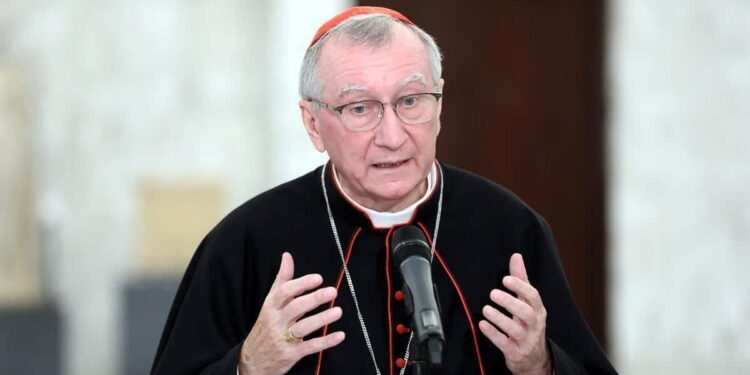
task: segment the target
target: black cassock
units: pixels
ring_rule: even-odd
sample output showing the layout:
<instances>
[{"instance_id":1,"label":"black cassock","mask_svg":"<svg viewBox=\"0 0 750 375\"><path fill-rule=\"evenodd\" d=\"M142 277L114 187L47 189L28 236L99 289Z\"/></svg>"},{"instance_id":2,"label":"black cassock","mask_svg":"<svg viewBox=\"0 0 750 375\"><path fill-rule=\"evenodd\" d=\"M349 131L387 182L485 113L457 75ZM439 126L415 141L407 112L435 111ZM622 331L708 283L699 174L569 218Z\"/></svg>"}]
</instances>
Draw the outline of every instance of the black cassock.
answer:
<instances>
[{"instance_id":1,"label":"black cassock","mask_svg":"<svg viewBox=\"0 0 750 375\"><path fill-rule=\"evenodd\" d=\"M288 251L294 256L295 278L310 273L321 273L325 285L337 286L340 291L334 303L343 309L343 317L328 327L328 332L343 330L347 338L338 346L302 359L291 369L290 374L375 374L346 279L342 277L342 262L333 237L321 185L320 167L314 171L259 195L237 208L219 223L202 241L190 263L175 297L156 355L152 374L236 374L241 344L251 329L278 270L282 253ZM493 288L504 289L500 280L509 273L509 258L515 252L522 252L531 284L537 288L548 313L547 336L556 374L609 374L615 372L575 305L565 278L550 229L544 220L511 192L495 183L454 167L442 165L436 184L444 177L444 198L433 266L433 280L437 287L445 336L444 363L440 374L508 374L502 353L477 328L483 305L492 304L488 295ZM392 229L375 229L365 214L353 206L342 194L332 177L330 164L324 175L330 204L378 365L383 375L398 374L397 359L404 356L409 334L398 331L397 324L409 325L403 302L394 296L402 285L387 248ZM411 224L421 227L431 242L441 193L439 184L430 197L416 209ZM327 304L312 312L323 311Z\"/></svg>"}]
</instances>

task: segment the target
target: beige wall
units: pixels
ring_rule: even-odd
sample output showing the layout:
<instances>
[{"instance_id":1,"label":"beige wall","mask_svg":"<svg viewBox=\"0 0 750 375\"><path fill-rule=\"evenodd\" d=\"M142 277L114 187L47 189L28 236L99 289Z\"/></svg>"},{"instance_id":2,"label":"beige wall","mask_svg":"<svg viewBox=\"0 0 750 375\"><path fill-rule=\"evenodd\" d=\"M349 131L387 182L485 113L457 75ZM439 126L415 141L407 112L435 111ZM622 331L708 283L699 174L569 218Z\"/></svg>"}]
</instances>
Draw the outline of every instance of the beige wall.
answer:
<instances>
[{"instance_id":1,"label":"beige wall","mask_svg":"<svg viewBox=\"0 0 750 375\"><path fill-rule=\"evenodd\" d=\"M32 181L32 151L31 134L28 112L28 96L22 71L17 67L0 59L0 182L0 221L0 306L14 306L38 304L41 299L41 293L39 271L40 265L36 237L34 193Z\"/></svg>"},{"instance_id":2,"label":"beige wall","mask_svg":"<svg viewBox=\"0 0 750 375\"><path fill-rule=\"evenodd\" d=\"M225 213L226 201L222 186L208 181L173 180L164 182L152 181L142 183L139 189L139 199L140 211L138 221L140 225L139 245L136 252L138 259L137 264L138 272L145 276L157 277L172 276L181 278L197 245L202 239L218 222Z\"/></svg>"}]
</instances>

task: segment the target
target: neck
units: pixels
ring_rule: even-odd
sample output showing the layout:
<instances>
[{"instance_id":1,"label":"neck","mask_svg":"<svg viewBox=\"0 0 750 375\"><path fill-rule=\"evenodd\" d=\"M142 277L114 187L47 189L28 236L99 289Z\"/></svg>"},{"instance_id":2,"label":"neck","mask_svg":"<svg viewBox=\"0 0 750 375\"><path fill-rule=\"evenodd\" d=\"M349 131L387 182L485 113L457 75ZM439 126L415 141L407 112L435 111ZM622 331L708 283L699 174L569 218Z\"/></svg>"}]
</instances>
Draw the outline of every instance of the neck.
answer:
<instances>
[{"instance_id":1,"label":"neck","mask_svg":"<svg viewBox=\"0 0 750 375\"><path fill-rule=\"evenodd\" d=\"M426 194L427 188L426 177L419 185L417 189L415 189L405 197L394 201L374 202L370 202L370 204L362 204L363 206L379 212L397 212L407 208L419 200L420 198Z\"/></svg>"},{"instance_id":2,"label":"neck","mask_svg":"<svg viewBox=\"0 0 750 375\"><path fill-rule=\"evenodd\" d=\"M425 177L415 190L414 188L408 195L392 200L377 200L366 197L360 197L352 194L352 190L338 177L338 174L334 166L333 170L337 180L337 184L344 193L347 198L366 208L379 212L397 212L407 208L421 199L426 194L428 186L427 177Z\"/></svg>"}]
</instances>

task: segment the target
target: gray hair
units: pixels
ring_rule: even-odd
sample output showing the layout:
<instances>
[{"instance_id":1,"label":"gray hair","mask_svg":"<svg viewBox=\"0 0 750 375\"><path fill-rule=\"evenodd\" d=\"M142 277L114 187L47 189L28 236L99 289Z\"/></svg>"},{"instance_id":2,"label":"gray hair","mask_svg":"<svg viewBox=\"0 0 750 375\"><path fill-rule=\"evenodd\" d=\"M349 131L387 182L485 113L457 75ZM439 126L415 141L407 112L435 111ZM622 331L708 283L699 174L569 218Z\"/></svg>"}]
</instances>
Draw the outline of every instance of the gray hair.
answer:
<instances>
[{"instance_id":1,"label":"gray hair","mask_svg":"<svg viewBox=\"0 0 750 375\"><path fill-rule=\"evenodd\" d=\"M397 23L401 23L413 31L423 43L427 52L432 71L434 81L437 82L441 78L442 70L442 55L433 37L415 25L407 24L388 15L382 14L365 14L352 17L332 28L326 33L313 45L307 51L304 57L300 73L299 84L299 91L301 98L306 100L321 99L323 88L318 73L317 64L323 46L327 40L336 37L342 37L355 44L374 48L382 46L392 41L393 36L393 26Z\"/></svg>"}]
</instances>

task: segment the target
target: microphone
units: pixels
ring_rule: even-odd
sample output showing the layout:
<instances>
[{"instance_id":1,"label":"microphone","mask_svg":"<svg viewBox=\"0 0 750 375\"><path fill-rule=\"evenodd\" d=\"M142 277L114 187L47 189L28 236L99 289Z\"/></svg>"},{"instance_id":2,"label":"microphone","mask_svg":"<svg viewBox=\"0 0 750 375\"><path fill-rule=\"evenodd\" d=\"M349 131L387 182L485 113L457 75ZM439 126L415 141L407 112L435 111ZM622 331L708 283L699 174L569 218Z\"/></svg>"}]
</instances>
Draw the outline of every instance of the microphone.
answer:
<instances>
[{"instance_id":1,"label":"microphone","mask_svg":"<svg viewBox=\"0 0 750 375\"><path fill-rule=\"evenodd\" d=\"M415 334L417 349L417 360L425 356L431 367L436 368L442 366L442 354L445 341L437 297L437 291L431 276L430 250L423 232L415 226L404 226L394 232L391 239L391 245L394 263L400 270L404 283L403 290L407 313L411 318L412 329Z\"/></svg>"}]
</instances>

